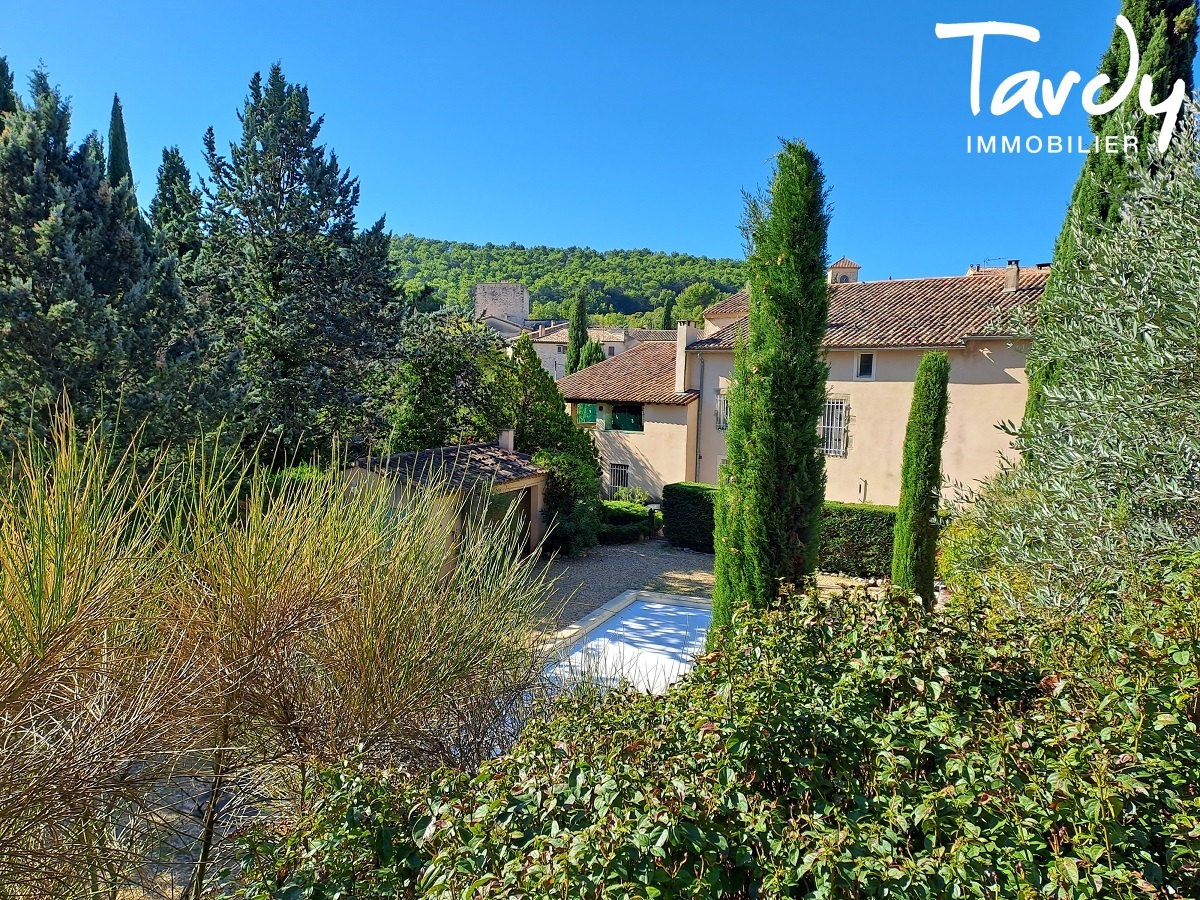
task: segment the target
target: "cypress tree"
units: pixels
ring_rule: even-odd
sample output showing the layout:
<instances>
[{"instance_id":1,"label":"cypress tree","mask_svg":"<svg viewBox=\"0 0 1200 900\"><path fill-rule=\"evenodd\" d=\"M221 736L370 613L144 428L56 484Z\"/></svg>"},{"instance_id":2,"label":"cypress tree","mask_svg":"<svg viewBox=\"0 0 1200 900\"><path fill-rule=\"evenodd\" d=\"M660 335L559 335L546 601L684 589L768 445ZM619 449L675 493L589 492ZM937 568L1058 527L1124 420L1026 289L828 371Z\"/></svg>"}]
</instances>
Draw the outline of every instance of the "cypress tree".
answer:
<instances>
[{"instance_id":1,"label":"cypress tree","mask_svg":"<svg viewBox=\"0 0 1200 900\"><path fill-rule=\"evenodd\" d=\"M119 186L123 179L128 179L131 185L133 180L126 133L121 102L118 95L114 94L108 137L107 179L113 187Z\"/></svg>"},{"instance_id":2,"label":"cypress tree","mask_svg":"<svg viewBox=\"0 0 1200 900\"><path fill-rule=\"evenodd\" d=\"M1074 189L1068 216L1055 245L1054 261L1027 366L1029 389L1025 416L1035 415L1043 406L1043 390L1058 380L1058 368L1054 362L1041 360L1036 332L1054 324L1044 320L1056 306L1053 295L1061 289L1062 280L1078 265L1078 243L1072 228L1072 218L1077 216L1080 229L1087 234L1096 234L1119 218L1122 201L1127 196L1137 164L1137 155L1156 145L1163 117L1146 115L1132 127L1133 117L1140 113L1139 90L1143 75L1151 75L1153 86L1152 97L1156 103L1169 96L1176 81L1182 80L1190 97L1193 85L1193 63L1196 51L1196 0L1123 0L1121 12L1130 22L1141 54L1136 87L1119 110L1091 118L1090 127L1102 144L1108 136L1137 135L1140 145L1136 154L1097 152L1088 155ZM1118 26L1098 70L1111 79L1098 98L1100 103L1112 96L1126 78L1131 60L1129 42Z\"/></svg>"},{"instance_id":3,"label":"cypress tree","mask_svg":"<svg viewBox=\"0 0 1200 900\"><path fill-rule=\"evenodd\" d=\"M803 142L785 141L777 156L772 184L762 198L748 198L744 228L751 250L746 263L750 286L749 336L736 350L728 435L728 461L723 472L716 506L714 625L728 623L735 600L760 608L776 598L781 582L799 584L815 570L825 487L824 461L817 428L823 410L827 369L821 346L828 320L827 265L828 198L819 160Z\"/></svg>"},{"instance_id":4,"label":"cypress tree","mask_svg":"<svg viewBox=\"0 0 1200 900\"><path fill-rule=\"evenodd\" d=\"M21 433L31 421L37 431L46 426L51 408L61 395L71 402L76 419L84 424L104 418L120 402L123 424L133 427L147 422L146 443L186 436L196 412L189 388L194 382L194 347L179 286L169 262L144 240L128 179L114 186L105 183L103 150L93 135L76 148L69 144L70 108L41 71L31 79L31 102L5 114L0 133L0 335L0 432Z\"/></svg>"},{"instance_id":5,"label":"cypress tree","mask_svg":"<svg viewBox=\"0 0 1200 900\"><path fill-rule=\"evenodd\" d=\"M13 88L13 77L5 57L0 56L0 114L14 112L17 107L17 98Z\"/></svg>"},{"instance_id":6,"label":"cypress tree","mask_svg":"<svg viewBox=\"0 0 1200 900\"><path fill-rule=\"evenodd\" d=\"M941 491L941 459L947 418L950 365L946 352L926 353L916 372L913 399L907 426L903 454L901 495L894 531L892 579L896 587L920 595L928 608L932 608L934 597L935 560L938 530L937 520Z\"/></svg>"},{"instance_id":7,"label":"cypress tree","mask_svg":"<svg viewBox=\"0 0 1200 900\"><path fill-rule=\"evenodd\" d=\"M580 354L579 369L583 369L601 362L606 358L603 346L597 341L589 340L584 346Z\"/></svg>"},{"instance_id":8,"label":"cypress tree","mask_svg":"<svg viewBox=\"0 0 1200 900\"><path fill-rule=\"evenodd\" d=\"M675 302L675 294L668 297L663 309L661 329L666 330L673 330L677 327L674 316Z\"/></svg>"},{"instance_id":9,"label":"cypress tree","mask_svg":"<svg viewBox=\"0 0 1200 900\"><path fill-rule=\"evenodd\" d=\"M586 299L586 291L582 288L577 291L570 313L566 368L566 374L572 374L581 368L581 356L584 347L588 341L588 321Z\"/></svg>"}]
</instances>

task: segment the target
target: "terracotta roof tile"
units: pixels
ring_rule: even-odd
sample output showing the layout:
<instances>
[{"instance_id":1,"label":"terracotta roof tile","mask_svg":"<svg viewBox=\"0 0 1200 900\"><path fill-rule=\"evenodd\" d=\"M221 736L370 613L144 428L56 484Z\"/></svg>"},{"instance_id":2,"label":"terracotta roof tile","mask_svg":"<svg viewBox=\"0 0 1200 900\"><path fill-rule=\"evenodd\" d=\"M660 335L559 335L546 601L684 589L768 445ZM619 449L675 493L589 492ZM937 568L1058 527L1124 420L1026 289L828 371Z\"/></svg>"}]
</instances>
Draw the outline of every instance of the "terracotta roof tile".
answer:
<instances>
[{"instance_id":1,"label":"terracotta roof tile","mask_svg":"<svg viewBox=\"0 0 1200 900\"><path fill-rule=\"evenodd\" d=\"M624 329L620 329L597 327L588 327L588 339L603 343L620 343L625 341L626 334ZM569 332L569 325L561 325L547 331L540 336L535 331L531 335L532 342L567 343Z\"/></svg>"},{"instance_id":2,"label":"terracotta roof tile","mask_svg":"<svg viewBox=\"0 0 1200 900\"><path fill-rule=\"evenodd\" d=\"M643 342L650 341L671 341L673 342L677 340L677 331L669 329L629 329L629 336Z\"/></svg>"},{"instance_id":3,"label":"terracotta roof tile","mask_svg":"<svg viewBox=\"0 0 1200 900\"><path fill-rule=\"evenodd\" d=\"M1049 268L1022 269L1017 292L1004 292L1005 269L991 269L960 276L849 283L831 286L829 324L824 345L829 348L863 348L960 346L968 336L1004 335L993 326L996 319L1039 300L1049 274ZM740 320L689 346L689 350L730 350L746 331L746 320Z\"/></svg>"},{"instance_id":4,"label":"terracotta roof tile","mask_svg":"<svg viewBox=\"0 0 1200 900\"><path fill-rule=\"evenodd\" d=\"M456 445L361 459L351 464L351 468L365 469L386 474L407 482L423 483L445 479L445 483L454 490L468 489L477 486L498 485L521 480L544 474L544 470L533 464L531 455L502 449L496 443Z\"/></svg>"},{"instance_id":5,"label":"terracotta roof tile","mask_svg":"<svg viewBox=\"0 0 1200 900\"><path fill-rule=\"evenodd\" d=\"M566 400L574 402L593 402L597 401L685 405L697 399L694 392L675 393L675 343L650 341L637 346L559 380L557 386Z\"/></svg>"},{"instance_id":6,"label":"terracotta roof tile","mask_svg":"<svg viewBox=\"0 0 1200 900\"><path fill-rule=\"evenodd\" d=\"M847 257L844 256L837 261L831 264L830 268L852 268L861 269L861 266Z\"/></svg>"},{"instance_id":7,"label":"terracotta roof tile","mask_svg":"<svg viewBox=\"0 0 1200 900\"><path fill-rule=\"evenodd\" d=\"M743 289L727 298L712 305L704 311L705 318L724 317L746 315L749 309L749 295L747 290Z\"/></svg>"}]
</instances>

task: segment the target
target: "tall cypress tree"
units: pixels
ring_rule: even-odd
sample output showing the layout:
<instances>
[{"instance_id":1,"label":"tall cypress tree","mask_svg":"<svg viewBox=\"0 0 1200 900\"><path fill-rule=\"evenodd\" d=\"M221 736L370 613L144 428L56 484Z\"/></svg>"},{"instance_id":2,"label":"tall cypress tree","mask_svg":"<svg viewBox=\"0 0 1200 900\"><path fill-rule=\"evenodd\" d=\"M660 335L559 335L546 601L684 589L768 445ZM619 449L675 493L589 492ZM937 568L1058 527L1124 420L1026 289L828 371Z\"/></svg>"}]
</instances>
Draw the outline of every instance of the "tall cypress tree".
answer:
<instances>
[{"instance_id":1,"label":"tall cypress tree","mask_svg":"<svg viewBox=\"0 0 1200 900\"><path fill-rule=\"evenodd\" d=\"M131 186L133 180L122 106L118 95L114 93L108 136L107 180L115 187L124 179L129 179Z\"/></svg>"},{"instance_id":2,"label":"tall cypress tree","mask_svg":"<svg viewBox=\"0 0 1200 900\"><path fill-rule=\"evenodd\" d=\"M147 423L147 442L184 436L195 411L189 392L194 351L184 313L184 303L171 267L144 239L128 179L114 186L105 183L103 150L94 135L77 148L69 143L70 108L41 71L33 76L29 106L18 101L0 126L0 335L0 429L19 434L31 420L36 430L45 427L52 406L62 394L72 403L76 419L84 423L107 417L119 402L126 426Z\"/></svg>"},{"instance_id":3,"label":"tall cypress tree","mask_svg":"<svg viewBox=\"0 0 1200 900\"><path fill-rule=\"evenodd\" d=\"M728 435L728 461L723 473L716 507L714 625L728 623L735 600L762 607L777 595L780 582L801 583L815 568L825 487L825 469L818 433L828 371L821 347L828 319L826 242L829 218L826 189L819 160L803 142L785 141L777 156L772 184L763 198L748 198L744 228L751 250L746 263L750 286L749 335L736 350Z\"/></svg>"},{"instance_id":4,"label":"tall cypress tree","mask_svg":"<svg viewBox=\"0 0 1200 900\"><path fill-rule=\"evenodd\" d=\"M17 98L13 88L13 77L5 57L0 56L0 114L15 111L17 107Z\"/></svg>"},{"instance_id":5,"label":"tall cypress tree","mask_svg":"<svg viewBox=\"0 0 1200 900\"><path fill-rule=\"evenodd\" d=\"M589 340L588 335L587 295L585 289L581 288L576 293L570 314L568 336L566 371L567 376L581 369L581 357L584 347Z\"/></svg>"},{"instance_id":6,"label":"tall cypress tree","mask_svg":"<svg viewBox=\"0 0 1200 900\"><path fill-rule=\"evenodd\" d=\"M597 341L589 340L584 346L580 354L579 369L583 369L601 362L606 358L603 346Z\"/></svg>"},{"instance_id":7,"label":"tall cypress tree","mask_svg":"<svg viewBox=\"0 0 1200 900\"><path fill-rule=\"evenodd\" d=\"M676 326L674 314L675 304L675 295L671 294L667 299L663 307L661 328L665 330L674 330Z\"/></svg>"},{"instance_id":8,"label":"tall cypress tree","mask_svg":"<svg viewBox=\"0 0 1200 900\"><path fill-rule=\"evenodd\" d=\"M941 493L941 463L948 407L949 359L945 352L931 352L924 355L916 372L912 404L907 426L903 451L901 495L894 531L892 579L896 586L919 595L929 609L933 606L936 551L938 528L937 519Z\"/></svg>"},{"instance_id":9,"label":"tall cypress tree","mask_svg":"<svg viewBox=\"0 0 1200 900\"><path fill-rule=\"evenodd\" d=\"M1070 222L1075 216L1086 234L1096 234L1119 218L1122 201L1130 187L1137 159L1123 152L1088 154L1074 189L1067 219L1055 244L1054 265L1046 288L1046 300L1039 311L1039 327L1035 330L1034 342L1027 365L1029 391L1025 416L1035 415L1042 408L1043 390L1058 380L1058 370L1053 362L1039 358L1036 331L1054 324L1043 320L1056 306L1053 295L1060 290L1061 280L1077 266L1078 247ZM1103 116L1091 117L1091 130L1103 143L1108 136L1121 136L1129 132L1132 117L1140 111L1139 88L1144 75L1151 75L1154 99L1157 103L1169 95L1176 81L1182 80L1189 96L1193 87L1193 60L1196 52L1196 0L1123 0L1121 12L1129 20L1141 53L1136 86L1121 108ZM1099 73L1109 76L1109 84L1101 91L1100 102L1110 98L1124 81L1131 62L1128 38L1118 26L1109 48L1101 59ZM1162 124L1162 116L1144 116L1132 131L1139 138L1139 155L1156 145Z\"/></svg>"}]
</instances>

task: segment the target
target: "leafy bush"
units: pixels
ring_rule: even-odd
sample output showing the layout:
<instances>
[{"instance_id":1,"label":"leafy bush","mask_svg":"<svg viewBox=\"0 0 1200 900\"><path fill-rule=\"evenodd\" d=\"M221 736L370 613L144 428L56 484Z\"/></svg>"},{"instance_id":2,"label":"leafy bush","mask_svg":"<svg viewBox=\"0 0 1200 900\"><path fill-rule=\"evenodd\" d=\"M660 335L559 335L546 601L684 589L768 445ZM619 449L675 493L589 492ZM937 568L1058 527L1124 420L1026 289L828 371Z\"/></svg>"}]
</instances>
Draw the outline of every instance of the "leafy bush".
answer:
<instances>
[{"instance_id":1,"label":"leafy bush","mask_svg":"<svg viewBox=\"0 0 1200 900\"><path fill-rule=\"evenodd\" d=\"M613 499L619 501L643 505L647 505L651 498L649 491L644 488L637 486L631 486L629 487L619 487L614 492Z\"/></svg>"},{"instance_id":2,"label":"leafy bush","mask_svg":"<svg viewBox=\"0 0 1200 900\"><path fill-rule=\"evenodd\" d=\"M864 504L845 504L827 500L824 510L819 566L821 571L866 578L881 578L890 575L893 549L893 533L897 512L895 507Z\"/></svg>"},{"instance_id":3,"label":"leafy bush","mask_svg":"<svg viewBox=\"0 0 1200 900\"><path fill-rule=\"evenodd\" d=\"M650 537L652 529L651 511L645 505L613 500L615 501L602 501L602 522L598 535L599 543L609 545L636 542Z\"/></svg>"},{"instance_id":4,"label":"leafy bush","mask_svg":"<svg viewBox=\"0 0 1200 900\"><path fill-rule=\"evenodd\" d=\"M663 485L663 504L664 532L667 539L673 545L707 553L713 553L714 521L717 486L699 483L677 483Z\"/></svg>"},{"instance_id":5,"label":"leafy bush","mask_svg":"<svg viewBox=\"0 0 1200 900\"><path fill-rule=\"evenodd\" d=\"M486 765L476 777L449 774L411 783L352 767L329 775L331 790L295 828L258 831L246 845L240 897L333 895L431 897L826 897L1194 897L1200 889L1199 720L1200 606L1193 567L1153 602L1092 616L1021 618L1010 612L955 608L927 613L918 601L853 594L790 596L787 605L751 615L741 606L690 677L658 697L620 691L565 700L556 716L530 725L514 753Z\"/></svg>"},{"instance_id":6,"label":"leafy bush","mask_svg":"<svg viewBox=\"0 0 1200 900\"><path fill-rule=\"evenodd\" d=\"M559 451L543 451L534 455L533 461L548 472L547 487L544 496L543 516L550 527L545 543L549 549L575 555L596 544L600 525L600 480L598 468L589 460L569 452Z\"/></svg>"}]
</instances>

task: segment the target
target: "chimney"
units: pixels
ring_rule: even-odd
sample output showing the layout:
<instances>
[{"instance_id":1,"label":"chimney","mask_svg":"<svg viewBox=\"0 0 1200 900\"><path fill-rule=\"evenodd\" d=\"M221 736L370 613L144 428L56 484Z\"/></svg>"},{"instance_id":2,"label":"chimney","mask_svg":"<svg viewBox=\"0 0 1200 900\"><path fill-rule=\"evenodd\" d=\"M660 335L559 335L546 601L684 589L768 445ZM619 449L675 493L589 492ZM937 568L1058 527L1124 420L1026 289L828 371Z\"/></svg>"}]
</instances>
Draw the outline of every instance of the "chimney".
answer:
<instances>
[{"instance_id":1,"label":"chimney","mask_svg":"<svg viewBox=\"0 0 1200 900\"><path fill-rule=\"evenodd\" d=\"M677 324L675 386L675 393L684 393L689 390L686 347L699 338L697 330L689 323L681 322Z\"/></svg>"},{"instance_id":2,"label":"chimney","mask_svg":"<svg viewBox=\"0 0 1200 900\"><path fill-rule=\"evenodd\" d=\"M1009 260L1005 272L1005 285L1004 289L1005 293L1010 293L1018 291L1020 271L1019 260Z\"/></svg>"},{"instance_id":3,"label":"chimney","mask_svg":"<svg viewBox=\"0 0 1200 900\"><path fill-rule=\"evenodd\" d=\"M512 428L503 428L499 430L498 443L500 449L508 451L513 451L515 447L515 430Z\"/></svg>"}]
</instances>

